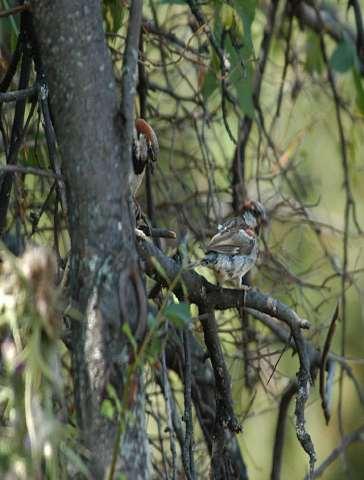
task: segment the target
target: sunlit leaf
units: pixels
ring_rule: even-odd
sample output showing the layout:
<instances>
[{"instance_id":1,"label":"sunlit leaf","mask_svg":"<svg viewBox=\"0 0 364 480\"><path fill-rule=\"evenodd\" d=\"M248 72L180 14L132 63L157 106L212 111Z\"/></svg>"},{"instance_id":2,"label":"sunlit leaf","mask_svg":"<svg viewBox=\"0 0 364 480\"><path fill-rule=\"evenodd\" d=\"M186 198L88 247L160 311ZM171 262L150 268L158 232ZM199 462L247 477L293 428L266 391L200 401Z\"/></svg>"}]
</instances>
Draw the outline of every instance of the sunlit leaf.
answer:
<instances>
[{"instance_id":1,"label":"sunlit leaf","mask_svg":"<svg viewBox=\"0 0 364 480\"><path fill-rule=\"evenodd\" d=\"M120 413L121 409L121 405L119 397L117 392L114 386L113 385L109 383L106 388L109 399L111 399L118 410Z\"/></svg>"},{"instance_id":2,"label":"sunlit leaf","mask_svg":"<svg viewBox=\"0 0 364 480\"><path fill-rule=\"evenodd\" d=\"M122 7L122 3L118 0L104 0L103 5L103 10L104 18L106 23L107 31L115 33L121 28L124 15L125 8Z\"/></svg>"},{"instance_id":3,"label":"sunlit leaf","mask_svg":"<svg viewBox=\"0 0 364 480\"><path fill-rule=\"evenodd\" d=\"M103 416L111 420L114 418L115 414L115 409L110 399L104 399L101 405L100 411Z\"/></svg>"},{"instance_id":4,"label":"sunlit leaf","mask_svg":"<svg viewBox=\"0 0 364 480\"><path fill-rule=\"evenodd\" d=\"M128 323L124 323L122 327L122 331L126 336L130 342L133 348L134 352L138 351L137 350L137 344L132 332L131 331L130 326Z\"/></svg>"},{"instance_id":5,"label":"sunlit leaf","mask_svg":"<svg viewBox=\"0 0 364 480\"><path fill-rule=\"evenodd\" d=\"M231 29L234 23L234 16L235 12L233 8L229 5L226 3L224 3L221 8L220 12L222 25L223 25L224 29L229 30Z\"/></svg>"}]
</instances>

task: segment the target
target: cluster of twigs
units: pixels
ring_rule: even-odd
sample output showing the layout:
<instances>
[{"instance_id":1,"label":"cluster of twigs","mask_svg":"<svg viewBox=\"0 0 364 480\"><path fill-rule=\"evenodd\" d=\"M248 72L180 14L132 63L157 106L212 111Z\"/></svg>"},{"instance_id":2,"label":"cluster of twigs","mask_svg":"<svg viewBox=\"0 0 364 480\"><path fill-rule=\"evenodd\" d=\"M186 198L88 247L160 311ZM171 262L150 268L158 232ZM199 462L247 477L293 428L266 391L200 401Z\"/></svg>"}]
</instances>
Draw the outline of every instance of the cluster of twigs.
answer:
<instances>
[{"instance_id":1,"label":"cluster of twigs","mask_svg":"<svg viewBox=\"0 0 364 480\"><path fill-rule=\"evenodd\" d=\"M228 432L240 432L241 424L236 417L230 389L231 381L226 364L235 359L237 354L222 353L227 340L220 336L215 311L235 308L241 318L240 335L227 323L235 348L243 348L246 388L255 388L260 368L253 359L265 354L259 352L260 325L265 325L285 347L298 353L299 367L296 378L292 379L281 394L275 441L272 453L272 478L280 478L286 421L290 402L296 395L296 435L310 459L310 475L314 477L322 473L321 467L315 472L316 453L311 438L305 427L305 405L319 372L321 401L326 422L330 421L335 365L340 366L340 431L344 431L342 418L343 376L348 373L353 380L361 403L362 390L345 358L348 286L356 285L362 270L356 267L349 271L349 239L351 218L359 237L362 233L357 217L348 161L348 143L343 124L345 115L351 121L328 58L325 33L338 43L348 34L355 44L360 60L360 8L355 8L358 30L353 32L339 20L335 13L304 2L288 3L282 8L278 1L272 1L264 10L265 27L254 68L253 93L255 116L240 113L231 102L234 98L226 68L226 52L215 36L211 16L195 2L187 2L190 8L189 25L180 23L181 37L171 34L168 25L179 21L172 17L161 23L154 7L152 20L144 21L141 37L145 45L140 58L139 92L143 96L141 112L158 125L165 155L154 180L153 196L150 181L146 186L147 199L146 204L154 225L161 222L176 229L183 244L187 234L191 254L202 255L196 244L203 245L221 219L238 212L247 196L256 196L268 206L271 219L271 232L266 234L261 269L264 280L258 283L266 289L270 287L273 297L283 294L291 306L305 313L314 331L320 331L327 317L328 307L337 304L326 338L322 342L310 341L302 335L301 329L310 326L286 306L279 309L275 300L254 291L243 297L239 291L215 288L202 277L191 273L182 273L188 300L197 305L206 349L206 357L210 359L214 378L215 398L210 400L214 421L202 418L198 382L191 378L196 390L192 395L197 417L204 432L209 424L209 435L205 436L211 457L211 468L216 478L247 478L242 459L227 438ZM311 29L317 33L325 72L320 88L332 91L329 97L335 107L345 195L343 230L316 219L312 207L318 206L305 201L307 190L299 160L289 148L283 152L276 138L277 125L282 120L282 109L289 109L303 92L298 51L294 46L300 33L296 32L297 23L304 29ZM286 233L302 230L302 224L307 226L307 236L317 240L319 264L309 266L303 274L294 273L291 262L281 260L285 255L282 235L273 236L274 224ZM146 270L159 285L167 286L180 273L181 265L168 258L150 243L144 243L139 247L147 263ZM188 71L201 75L202 66L208 64L208 50L218 57L220 68L220 88L216 93L216 108L209 109L196 85L188 80ZM281 77L276 92L273 114L266 113L264 91L271 73ZM343 241L342 264L338 265L325 240L328 231ZM271 45L278 35L280 39L284 61L277 75L270 59ZM338 316L341 322L341 357L333 355L330 351ZM180 339L179 358L181 365L179 375L188 394L190 379L185 376L183 365L185 357L183 343ZM161 278L148 260L152 257L157 259L167 277ZM235 146L228 154L221 137L222 124L226 135ZM305 279L329 268L329 273L316 284ZM319 293L320 299L314 306L308 298L310 291ZM175 292L182 302L185 298L186 292L177 285ZM148 59L155 49L159 51L159 61ZM178 435L181 451L185 451L186 440ZM158 298L159 290L154 285L150 298ZM238 133L234 135L232 126L232 122L238 125ZM163 108L163 99L168 99L168 110ZM193 478L191 471L185 466L186 476ZM167 404L171 400L162 387ZM177 90L176 82L184 87Z\"/></svg>"},{"instance_id":2,"label":"cluster of twigs","mask_svg":"<svg viewBox=\"0 0 364 480\"><path fill-rule=\"evenodd\" d=\"M264 370L275 371L276 345L284 351L290 349L298 359L296 376L290 379L279 394L275 440L271 454L271 479L281 478L286 425L291 401L295 396L295 428L299 442L309 457L309 478L315 478L353 442L363 440L363 426L345 436L344 418L344 374L354 383L361 405L364 401L362 389L346 358L348 312L347 288L356 286L361 269L353 267L349 257L350 225L354 226L356 235L362 234L357 217L348 156L348 144L345 123L358 120L349 110L339 88L329 60L327 41L340 42L345 35L354 43L361 66L363 61L364 41L361 10L357 1L350 2L355 16L356 32L351 31L333 12L311 2L288 2L284 5L275 0L262 5L262 35L254 41L260 46L250 60L253 65L252 91L253 115L236 107L236 94L229 81L229 60L226 50L229 35L233 50L239 57L241 48L227 29L217 38L211 16L198 2L191 1L181 10L170 10L165 18L151 1L139 37L138 115L149 120L158 133L162 154L154 176L147 170L144 198L140 199L153 227L154 240L139 240L138 249L148 279L150 309L160 309L166 297L173 292L179 301L197 305L196 323L181 331L168 321L163 325L165 341L154 363L147 397L158 434L157 442L149 435L154 448L153 465L156 474L163 478L176 478L182 469L188 479L203 478L209 468L213 478L249 478L238 436L244 425L233 395L230 369L234 362L244 358L244 385L248 391L257 391L259 381L268 390ZM28 7L21 6L6 13L10 15L21 13L20 34L8 68L0 84L0 126L5 163L1 168L0 201L0 235L18 254L24 239L52 243L57 255L59 273L65 267L68 251L66 195L48 101L47 86ZM318 85L334 105L339 143L345 201L342 230L314 217L312 205L307 201L309 185L293 148L281 148L276 131L285 109L290 110L304 90L299 51L294 45L303 37L297 26L317 33L325 73ZM237 214L248 196L256 197L266 204L272 222L263 239L264 246L258 274L251 281L262 290L240 291L216 286L199 273L185 270L185 250L191 258L201 256L201 248L223 218ZM343 441L315 471L316 455L314 445L306 426L306 405L317 376L324 416L329 423L335 366L340 368L339 395L339 425ZM300 272L283 260L291 246L285 238L292 238L300 248L305 249L302 233L318 249L313 263ZM207 102L200 91L215 58L218 65L217 88ZM119 32L106 32L117 75L124 36ZM327 232L342 240L342 264L338 264L326 241ZM332 354L331 347L339 316L341 323L341 355ZM283 63L279 68L270 61L273 41L278 43ZM179 240L160 238L162 227L175 230ZM31 198L24 198L29 188L28 175L35 176ZM326 311L339 304L328 325ZM14 117L3 105L15 101ZM319 332L329 326L324 341L317 341ZM272 74L280 80L274 89L268 79ZM266 90L274 92L274 101L268 104ZM27 156L28 148L34 152L33 164ZM248 65L241 59L241 68L248 74ZM207 451L209 460L196 462ZM311 282L309 276L319 278L319 283Z\"/></svg>"}]
</instances>

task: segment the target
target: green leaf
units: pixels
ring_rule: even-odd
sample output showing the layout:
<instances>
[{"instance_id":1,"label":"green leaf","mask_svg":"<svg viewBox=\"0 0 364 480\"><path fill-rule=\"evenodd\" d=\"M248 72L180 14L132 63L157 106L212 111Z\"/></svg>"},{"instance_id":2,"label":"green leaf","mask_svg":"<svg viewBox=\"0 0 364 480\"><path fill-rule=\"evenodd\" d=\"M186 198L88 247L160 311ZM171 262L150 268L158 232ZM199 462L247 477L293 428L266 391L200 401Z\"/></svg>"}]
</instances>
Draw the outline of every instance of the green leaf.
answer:
<instances>
[{"instance_id":1,"label":"green leaf","mask_svg":"<svg viewBox=\"0 0 364 480\"><path fill-rule=\"evenodd\" d=\"M112 400L106 399L101 403L101 406L100 411L103 416L111 420L113 420L115 415L115 409L111 401Z\"/></svg>"},{"instance_id":2,"label":"green leaf","mask_svg":"<svg viewBox=\"0 0 364 480\"><path fill-rule=\"evenodd\" d=\"M244 1L236 0L232 2L236 16L234 18L234 28L230 29L229 36L225 43L225 48L227 59L230 64L228 76L228 83L235 91L239 106L242 112L250 117L254 117L254 107L252 95L253 85L252 87L254 50L251 32L251 26L254 19L256 7L256 0L248 0ZM220 19L216 18L216 34L219 34L219 29L221 32L221 24Z\"/></svg>"},{"instance_id":3,"label":"green leaf","mask_svg":"<svg viewBox=\"0 0 364 480\"><path fill-rule=\"evenodd\" d=\"M43 148L38 145L35 147L24 148L22 152L23 154L23 165L28 166L41 168L45 167L48 168L49 161L48 158L48 152Z\"/></svg>"},{"instance_id":4,"label":"green leaf","mask_svg":"<svg viewBox=\"0 0 364 480\"><path fill-rule=\"evenodd\" d=\"M225 30L229 30L233 27L234 23L234 19L235 11L231 6L226 3L224 3L221 8L220 12L221 20L223 26Z\"/></svg>"},{"instance_id":5,"label":"green leaf","mask_svg":"<svg viewBox=\"0 0 364 480\"><path fill-rule=\"evenodd\" d=\"M178 328L183 328L187 326L191 322L190 307L189 303L180 302L182 303L173 303L167 306L164 313L166 317L170 320L172 324Z\"/></svg>"},{"instance_id":6,"label":"green leaf","mask_svg":"<svg viewBox=\"0 0 364 480\"><path fill-rule=\"evenodd\" d=\"M128 323L124 323L122 327L122 331L126 336L130 342L134 351L135 354L137 350L137 344L132 332L131 331L130 326Z\"/></svg>"},{"instance_id":7,"label":"green leaf","mask_svg":"<svg viewBox=\"0 0 364 480\"><path fill-rule=\"evenodd\" d=\"M234 7L238 12L242 19L245 19L248 24L251 25L254 19L255 15L257 1L255 0L234 0L232 3Z\"/></svg>"},{"instance_id":8,"label":"green leaf","mask_svg":"<svg viewBox=\"0 0 364 480\"><path fill-rule=\"evenodd\" d=\"M321 74L324 64L320 44L320 39L318 35L312 31L307 34L306 49L306 58L305 67L307 71L311 74L315 72Z\"/></svg>"},{"instance_id":9,"label":"green leaf","mask_svg":"<svg viewBox=\"0 0 364 480\"><path fill-rule=\"evenodd\" d=\"M345 73L357 64L357 58L356 49L354 45L350 39L345 35L342 41L338 45L331 57L330 62L331 67L338 72Z\"/></svg>"},{"instance_id":10,"label":"green leaf","mask_svg":"<svg viewBox=\"0 0 364 480\"><path fill-rule=\"evenodd\" d=\"M254 48L251 31L251 27L254 20L256 7L256 0L248 0L243 2L238 0L235 0L234 5L235 9L239 17L243 28L240 28L238 21L236 19L235 25L236 27L233 32L237 40L241 39L242 45L242 54L245 61L247 61L254 57Z\"/></svg>"},{"instance_id":11,"label":"green leaf","mask_svg":"<svg viewBox=\"0 0 364 480\"><path fill-rule=\"evenodd\" d=\"M114 403L120 413L121 411L121 405L119 397L115 388L112 384L109 383L106 388L109 399L111 399Z\"/></svg>"},{"instance_id":12,"label":"green leaf","mask_svg":"<svg viewBox=\"0 0 364 480\"><path fill-rule=\"evenodd\" d=\"M364 114L364 90L360 74L356 68L353 68L353 78L356 91L356 104L360 112L360 113Z\"/></svg>"},{"instance_id":13,"label":"green leaf","mask_svg":"<svg viewBox=\"0 0 364 480\"><path fill-rule=\"evenodd\" d=\"M122 7L120 0L104 0L103 5L103 13L106 24L107 31L115 33L121 28L124 15L125 8Z\"/></svg>"},{"instance_id":14,"label":"green leaf","mask_svg":"<svg viewBox=\"0 0 364 480\"><path fill-rule=\"evenodd\" d=\"M230 70L228 78L229 83L234 87L239 105L243 113L251 117L254 117L253 88L252 79L253 81L253 71L252 64L249 57L245 46L238 48L233 46L230 37L226 43L226 50L230 64Z\"/></svg>"}]
</instances>

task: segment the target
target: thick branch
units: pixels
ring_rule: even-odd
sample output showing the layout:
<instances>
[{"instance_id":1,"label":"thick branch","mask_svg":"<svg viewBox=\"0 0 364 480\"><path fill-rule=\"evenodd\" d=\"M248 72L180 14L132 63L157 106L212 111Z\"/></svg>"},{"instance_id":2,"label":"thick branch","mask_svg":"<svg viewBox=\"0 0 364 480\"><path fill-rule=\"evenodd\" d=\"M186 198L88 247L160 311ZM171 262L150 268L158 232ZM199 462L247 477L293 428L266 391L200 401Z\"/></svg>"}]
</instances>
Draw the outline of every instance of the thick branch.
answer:
<instances>
[{"instance_id":1,"label":"thick branch","mask_svg":"<svg viewBox=\"0 0 364 480\"><path fill-rule=\"evenodd\" d=\"M123 471L130 478L147 478L148 474L145 441L143 398L140 378L135 379L138 393L134 406L135 422L130 422L123 438L129 448L120 448L117 422L111 422L101 414L100 407L107 394L107 388L110 383L118 394L122 396L127 357L122 364L120 353L127 346L120 326L128 320L133 332L137 329L145 301L144 289L140 277L134 242L134 233L128 181L131 158L131 146L137 53L138 26L141 14L141 0L132 1L130 17L132 28L128 35L124 68L121 115L110 56L105 42L100 1L76 2L69 0L33 0L31 4L47 84L54 127L62 159L62 171L67 187L71 244L71 293L85 317L84 321L75 321L72 326L73 367L75 380L75 403L82 441L90 452L90 468L94 479L104 478L114 458L112 453L116 451L115 476Z\"/></svg>"},{"instance_id":2,"label":"thick branch","mask_svg":"<svg viewBox=\"0 0 364 480\"><path fill-rule=\"evenodd\" d=\"M38 91L38 86L35 86L21 90L12 91L3 93L0 93L0 103L4 103L23 100L29 98L33 97Z\"/></svg>"},{"instance_id":3,"label":"thick branch","mask_svg":"<svg viewBox=\"0 0 364 480\"><path fill-rule=\"evenodd\" d=\"M200 307L212 310L225 310L231 308L236 308L245 307L252 308L276 318L285 323L293 330L300 329L307 329L311 326L308 321L299 317L298 314L286 305L270 296L253 289L244 292L241 290L221 288L210 283L203 277L192 271L185 271L181 273L181 266L171 258L167 256L150 242L145 240L140 240L138 247L140 253L146 261L146 272L166 285L172 282L176 276L181 275L181 280L186 286L190 302L195 304ZM159 264L165 275L164 279L157 271L154 264ZM176 286L177 294L182 294L181 281Z\"/></svg>"},{"instance_id":4,"label":"thick branch","mask_svg":"<svg viewBox=\"0 0 364 480\"><path fill-rule=\"evenodd\" d=\"M186 291L190 302L196 304L200 310L210 312L214 310L221 310L233 308L249 307L281 320L289 326L297 351L300 361L300 366L297 376L298 383L295 412L296 416L296 430L297 436L302 446L310 458L310 470L313 470L316 457L313 445L310 436L305 428L305 405L308 398L310 380L310 361L305 342L300 329L309 327L308 321L300 318L297 314L286 305L270 296L251 289L244 293L240 290L226 289L215 286L193 271L181 271L180 266L173 260L165 255L149 241L139 240L139 251L146 261L146 271L150 275L169 286L177 276L181 279L174 290L177 296L182 299L184 298L184 291Z\"/></svg>"}]
</instances>

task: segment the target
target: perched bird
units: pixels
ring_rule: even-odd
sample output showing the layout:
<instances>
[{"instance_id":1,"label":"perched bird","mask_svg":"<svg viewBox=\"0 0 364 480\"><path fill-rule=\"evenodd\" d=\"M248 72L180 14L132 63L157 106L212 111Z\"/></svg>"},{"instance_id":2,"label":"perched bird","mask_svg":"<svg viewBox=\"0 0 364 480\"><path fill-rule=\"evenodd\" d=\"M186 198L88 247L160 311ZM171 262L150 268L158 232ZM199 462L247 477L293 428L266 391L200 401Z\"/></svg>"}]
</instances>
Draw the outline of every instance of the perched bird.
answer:
<instances>
[{"instance_id":1,"label":"perched bird","mask_svg":"<svg viewBox=\"0 0 364 480\"><path fill-rule=\"evenodd\" d=\"M153 169L153 165L157 160L159 153L159 145L157 136L152 127L145 120L138 118L135 122L132 149L133 170L131 173L130 183L132 194L136 194L142 182L145 173L145 169L148 163Z\"/></svg>"},{"instance_id":2,"label":"perched bird","mask_svg":"<svg viewBox=\"0 0 364 480\"><path fill-rule=\"evenodd\" d=\"M240 216L229 219L223 224L218 227L218 231L211 239L207 247L207 252L202 264L216 271L222 281L229 280L237 282L239 288L244 288L242 284L242 279L246 274L254 265L257 259L259 249L258 246L258 237L261 226L267 223L266 213L264 208L258 201L247 201L244 205Z\"/></svg>"},{"instance_id":3,"label":"perched bird","mask_svg":"<svg viewBox=\"0 0 364 480\"><path fill-rule=\"evenodd\" d=\"M135 122L133 137L132 152L132 157L133 167L129 179L131 191L134 202L134 211L136 223L136 227L135 232L137 236L145 238L143 230L150 231L150 227L148 221L143 213L141 208L135 197L144 177L146 166L149 164L153 172L154 161L155 163L157 161L159 153L159 145L157 136L152 127L145 120L138 118Z\"/></svg>"}]
</instances>

